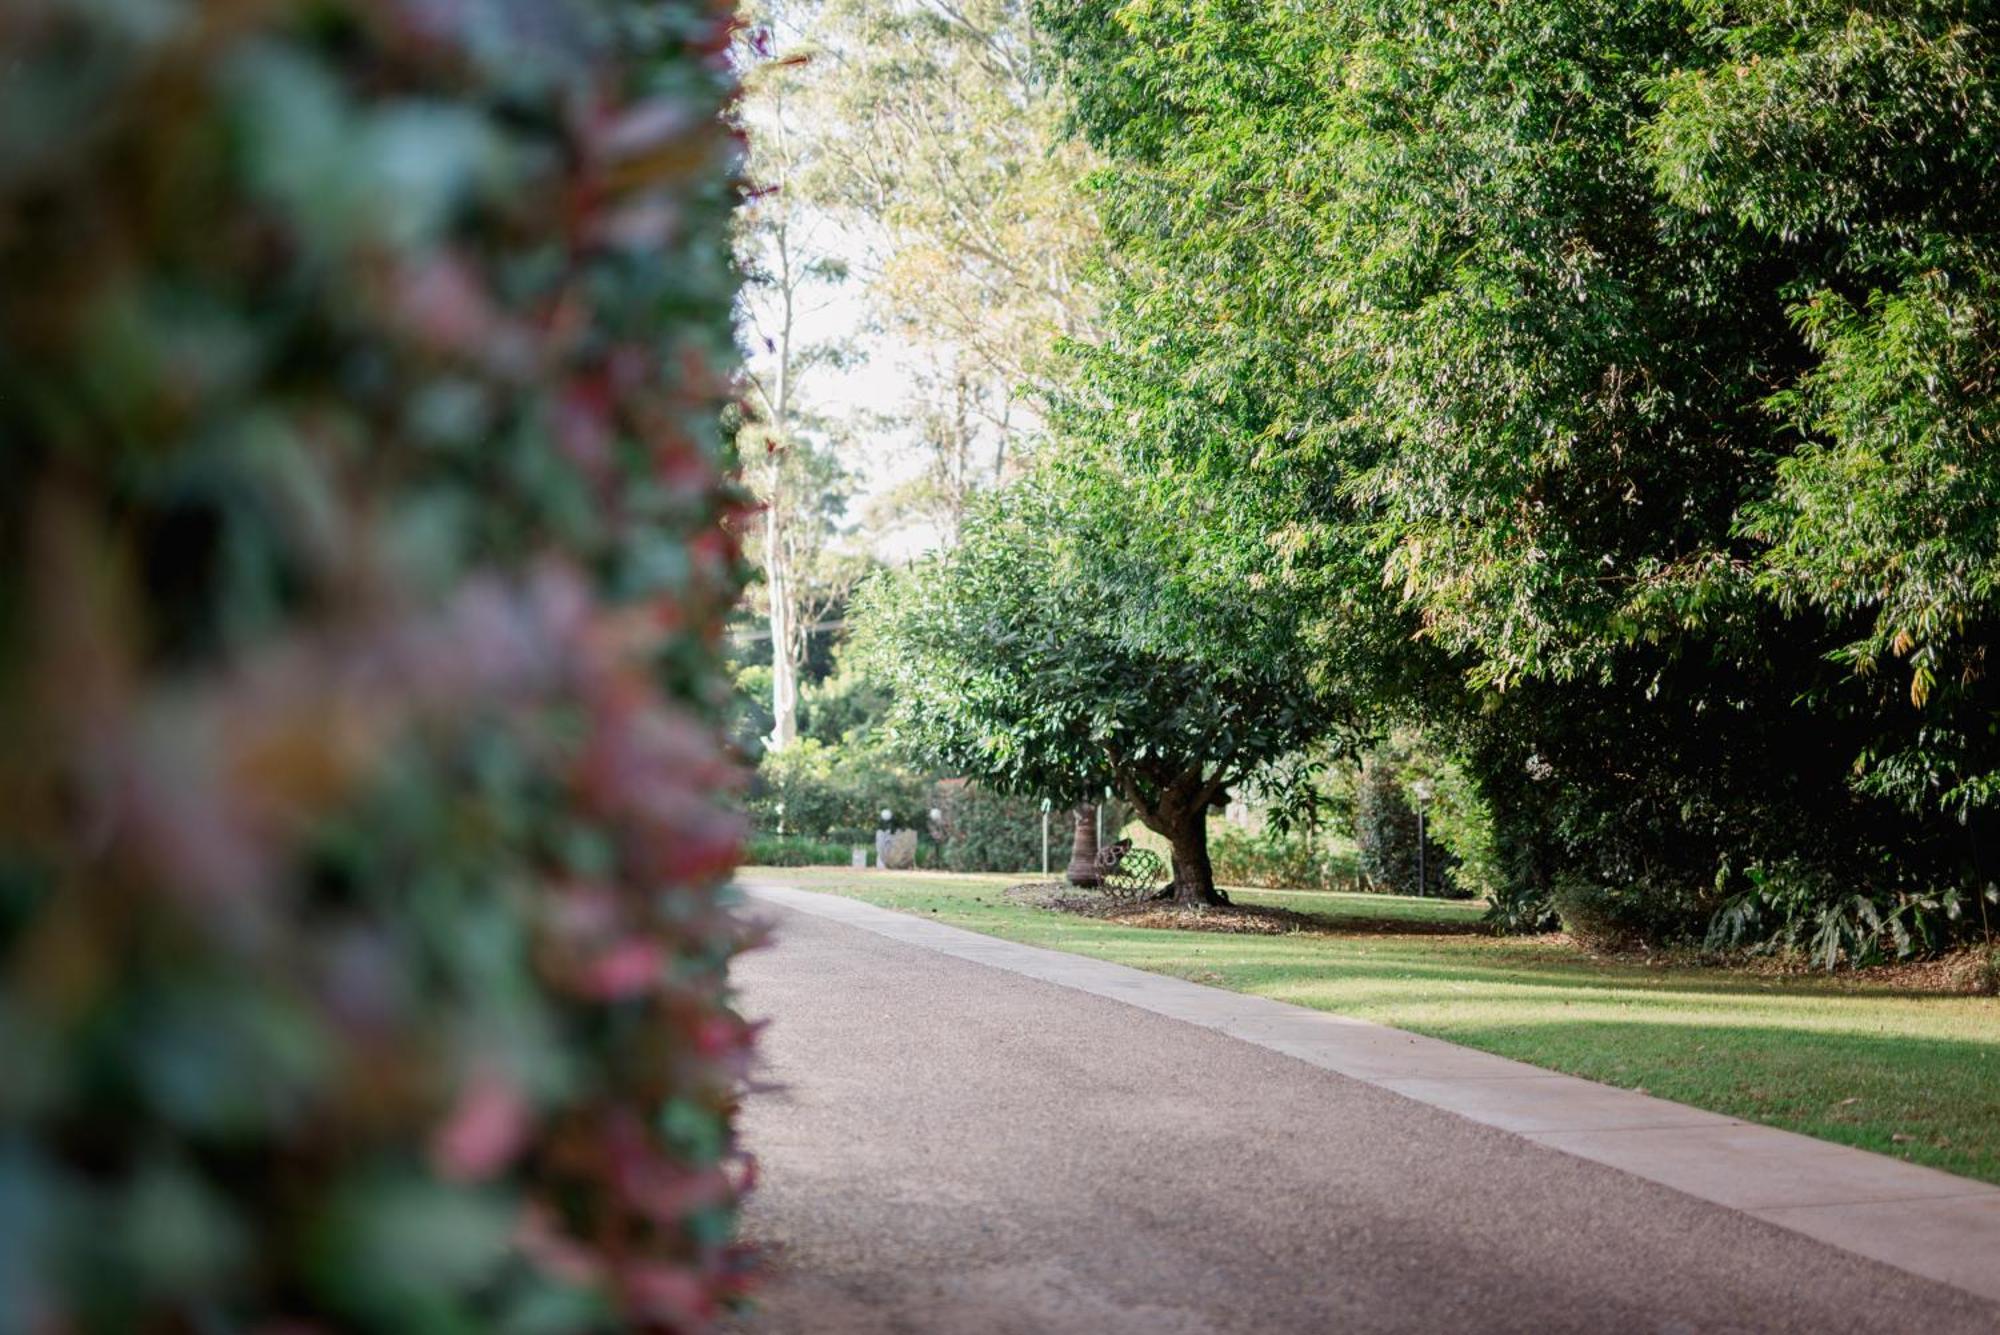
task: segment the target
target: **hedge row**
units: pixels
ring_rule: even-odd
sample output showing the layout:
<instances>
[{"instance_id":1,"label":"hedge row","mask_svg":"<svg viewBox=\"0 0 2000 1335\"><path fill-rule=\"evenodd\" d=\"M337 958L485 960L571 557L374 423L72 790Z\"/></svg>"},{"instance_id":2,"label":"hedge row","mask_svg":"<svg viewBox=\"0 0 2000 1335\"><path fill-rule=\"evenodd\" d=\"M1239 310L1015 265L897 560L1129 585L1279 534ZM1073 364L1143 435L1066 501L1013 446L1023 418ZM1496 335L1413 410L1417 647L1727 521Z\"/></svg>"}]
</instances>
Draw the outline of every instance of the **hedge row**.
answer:
<instances>
[{"instance_id":1,"label":"hedge row","mask_svg":"<svg viewBox=\"0 0 2000 1335\"><path fill-rule=\"evenodd\" d=\"M769 865L847 864L852 845L872 848L883 809L896 827L917 829L923 837L920 858L934 857L949 870L961 872L1012 872L1038 868L1041 859L1042 809L1038 799L1005 796L957 779L934 779L903 764L882 747L863 743L829 744L810 738L762 757L746 805L759 836L751 855ZM1052 859L1066 866L1073 832L1070 814L1059 810L1051 816ZM777 840L782 832L792 843Z\"/></svg>"}]
</instances>

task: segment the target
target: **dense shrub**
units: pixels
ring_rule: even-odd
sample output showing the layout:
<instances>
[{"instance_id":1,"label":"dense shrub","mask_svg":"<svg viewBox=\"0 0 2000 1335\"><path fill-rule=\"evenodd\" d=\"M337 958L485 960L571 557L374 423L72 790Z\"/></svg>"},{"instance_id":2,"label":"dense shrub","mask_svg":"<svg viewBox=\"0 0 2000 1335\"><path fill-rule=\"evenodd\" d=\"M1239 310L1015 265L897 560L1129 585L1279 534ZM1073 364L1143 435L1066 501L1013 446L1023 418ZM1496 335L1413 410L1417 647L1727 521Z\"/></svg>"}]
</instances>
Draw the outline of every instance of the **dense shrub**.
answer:
<instances>
[{"instance_id":1,"label":"dense shrub","mask_svg":"<svg viewBox=\"0 0 2000 1335\"><path fill-rule=\"evenodd\" d=\"M862 849L871 866L876 864L878 849L875 836L856 842L836 841L799 836L762 833L750 835L744 846L743 861L749 865L777 867L851 867L854 849ZM921 869L942 866L940 847L933 841L919 837L915 849L915 866Z\"/></svg>"},{"instance_id":2,"label":"dense shrub","mask_svg":"<svg viewBox=\"0 0 2000 1335\"><path fill-rule=\"evenodd\" d=\"M1637 698L1619 706L1602 684L1568 683L1559 690L1526 685L1511 691L1470 730L1494 816L1496 861L1507 884L1493 915L1525 930L1546 921L1556 878L1565 874L1604 885L1661 885L1671 905L1736 903L1740 911L1713 936L1717 949L1797 950L1829 958L1806 942L1826 927L1857 942L1870 935L1869 918L1920 920L1910 938L1946 946L1979 934L1974 887L1994 883L1990 815L1973 813L1966 824L1915 825L1890 802L1850 790L1842 754L1862 736L1839 712L1815 712L1804 699L1780 697L1781 680L1752 686L1739 678L1714 709L1662 709ZM1710 665L1669 664L1652 672L1660 698L1717 691L1724 676ZM1932 899L1966 905L1958 918L1920 908ZM1803 656L1799 646L1773 636L1769 656ZM1616 725L1600 729L1591 721L1616 711ZM1894 931L1885 931L1883 949L1897 951Z\"/></svg>"},{"instance_id":3,"label":"dense shrub","mask_svg":"<svg viewBox=\"0 0 2000 1335\"><path fill-rule=\"evenodd\" d=\"M1575 876L1559 877L1551 893L1552 906L1564 930L1580 944L1591 950L1615 951L1688 942L1698 938L1707 914L1705 906L1667 886L1625 882L1609 884Z\"/></svg>"},{"instance_id":4,"label":"dense shrub","mask_svg":"<svg viewBox=\"0 0 2000 1335\"><path fill-rule=\"evenodd\" d=\"M736 823L713 804L735 779L718 754L716 630L738 584L719 422L733 360L725 237L737 150L717 117L727 93L728 8L700 0L613 6L593 0L279 0L253 5L8 2L0 15L0 681L0 1121L0 1329L46 1331L689 1331L703 1329L744 1278L730 1239L740 1177L731 1124L751 1031L726 1005L724 968L739 941L716 891L736 852Z\"/></svg>"},{"instance_id":5,"label":"dense shrub","mask_svg":"<svg viewBox=\"0 0 2000 1335\"><path fill-rule=\"evenodd\" d=\"M1302 830L1281 831L1269 826L1251 831L1227 823L1211 823L1210 849L1218 881L1233 886L1353 891L1362 888L1355 856L1346 848L1333 846L1324 836Z\"/></svg>"},{"instance_id":6,"label":"dense shrub","mask_svg":"<svg viewBox=\"0 0 2000 1335\"><path fill-rule=\"evenodd\" d=\"M799 724L801 735L815 738L827 744L870 745L879 741L877 733L890 708L889 691L882 682L849 660L846 655L835 656L835 670L822 680L806 682L801 691Z\"/></svg>"},{"instance_id":7,"label":"dense shrub","mask_svg":"<svg viewBox=\"0 0 2000 1335\"><path fill-rule=\"evenodd\" d=\"M1794 863L1746 869L1747 888L1730 897L1709 920L1705 943L1710 948L1756 954L1802 954L1817 967L1831 970L1843 963L1862 965L1935 953L1977 930L1990 940L1989 922L2000 918L1990 907L2000 905L2000 887L1988 885L1979 893L1948 885L1936 887L1904 886L1888 893L1859 891L1854 881L1833 878L1807 864Z\"/></svg>"},{"instance_id":8,"label":"dense shrub","mask_svg":"<svg viewBox=\"0 0 2000 1335\"><path fill-rule=\"evenodd\" d=\"M1490 899L1485 921L1501 934L1532 934L1556 930L1561 924L1553 906L1550 891L1532 883L1509 879L1502 882Z\"/></svg>"},{"instance_id":9,"label":"dense shrub","mask_svg":"<svg viewBox=\"0 0 2000 1335\"><path fill-rule=\"evenodd\" d=\"M733 685L728 713L728 731L731 742L739 754L748 759L760 758L774 725L772 710L772 669L766 664L730 664L729 670Z\"/></svg>"},{"instance_id":10,"label":"dense shrub","mask_svg":"<svg viewBox=\"0 0 2000 1335\"><path fill-rule=\"evenodd\" d=\"M774 833L755 833L746 841L743 857L747 864L758 866L789 867L820 866L850 866L853 847L864 847L872 857L873 845L872 840L853 843Z\"/></svg>"},{"instance_id":11,"label":"dense shrub","mask_svg":"<svg viewBox=\"0 0 2000 1335\"><path fill-rule=\"evenodd\" d=\"M750 800L751 817L760 831L794 833L816 839L871 844L883 810L891 811L891 822L899 827L923 829L930 807L930 780L904 767L880 747L868 745L830 745L809 737L783 749L766 753L758 767Z\"/></svg>"},{"instance_id":12,"label":"dense shrub","mask_svg":"<svg viewBox=\"0 0 2000 1335\"><path fill-rule=\"evenodd\" d=\"M1385 755L1377 755L1364 764L1357 783L1355 801L1355 835L1359 869L1373 889L1393 893L1466 898L1470 891L1459 887L1450 874L1457 861L1453 854L1425 832L1426 840L1421 861L1418 854L1419 817L1406 792L1406 777L1400 764Z\"/></svg>"},{"instance_id":13,"label":"dense shrub","mask_svg":"<svg viewBox=\"0 0 2000 1335\"><path fill-rule=\"evenodd\" d=\"M1042 811L1040 801L1002 795L962 780L946 780L935 786L935 809L941 812L933 831L942 846L943 866L955 872L1016 872L1039 869L1042 851ZM1072 816L1066 811L1051 812L1050 835L1052 864L1067 865L1074 829Z\"/></svg>"},{"instance_id":14,"label":"dense shrub","mask_svg":"<svg viewBox=\"0 0 2000 1335\"><path fill-rule=\"evenodd\" d=\"M920 832L919 863L965 872L1011 872L1040 867L1043 811L1038 800L1005 796L959 779L935 780L900 763L882 744L858 738L833 745L808 737L781 751L766 753L757 769L748 806L759 835L783 834L802 843L797 850L760 838L753 851L755 861L768 851L775 860L765 865L848 865L852 844L873 850L882 810L892 811L892 824ZM1067 863L1072 833L1070 814L1062 810L1052 814L1051 839L1056 860Z\"/></svg>"}]
</instances>

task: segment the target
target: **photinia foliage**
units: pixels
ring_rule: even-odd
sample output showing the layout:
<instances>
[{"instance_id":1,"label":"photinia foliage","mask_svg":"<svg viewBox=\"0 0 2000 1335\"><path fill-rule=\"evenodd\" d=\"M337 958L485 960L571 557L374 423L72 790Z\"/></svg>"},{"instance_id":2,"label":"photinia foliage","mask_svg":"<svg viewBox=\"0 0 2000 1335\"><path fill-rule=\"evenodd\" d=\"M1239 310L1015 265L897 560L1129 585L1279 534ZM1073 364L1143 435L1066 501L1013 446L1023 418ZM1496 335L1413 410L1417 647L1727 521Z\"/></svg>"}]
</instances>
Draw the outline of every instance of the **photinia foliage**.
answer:
<instances>
[{"instance_id":1,"label":"photinia foliage","mask_svg":"<svg viewBox=\"0 0 2000 1335\"><path fill-rule=\"evenodd\" d=\"M740 586L722 420L734 369L727 234L740 151L720 116L731 93L729 8L704 0L287 0L218 4L9 0L0 14L0 928L0 1329L25 1331L699 1331L745 1283L732 1220L748 1174L731 1126L752 1033L729 1006L724 968L743 942L719 895L739 834L717 797L736 781L716 742L719 623Z\"/></svg>"}]
</instances>

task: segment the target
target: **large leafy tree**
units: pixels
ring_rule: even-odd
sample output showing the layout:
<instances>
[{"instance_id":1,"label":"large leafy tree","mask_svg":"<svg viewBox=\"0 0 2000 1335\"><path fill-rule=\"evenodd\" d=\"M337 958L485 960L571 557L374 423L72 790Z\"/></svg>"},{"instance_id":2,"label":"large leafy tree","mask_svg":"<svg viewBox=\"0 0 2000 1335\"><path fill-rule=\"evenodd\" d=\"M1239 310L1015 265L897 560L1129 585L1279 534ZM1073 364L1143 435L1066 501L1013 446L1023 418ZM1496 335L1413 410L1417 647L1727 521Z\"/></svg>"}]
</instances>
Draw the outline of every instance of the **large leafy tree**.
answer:
<instances>
[{"instance_id":1,"label":"large leafy tree","mask_svg":"<svg viewBox=\"0 0 2000 1335\"><path fill-rule=\"evenodd\" d=\"M1777 463L1771 488L1744 512L1743 531L1766 544L1756 566L1760 590L1785 606L1814 606L1837 618L1844 630L1837 655L1859 671L1843 690L1881 721L1862 764L1864 786L1922 807L1970 813L2000 796L1995 697L1985 665L2000 629L1994 599L2000 544L1992 498L2000 487L2000 323L2000 117L1990 97L2000 62L1989 6L1961 3L1847 5L1748 3L1707 27L1711 57L1666 79L1642 141L1660 192L1679 206L1722 221L1761 253L1784 257L1796 275L1783 294L1802 355L1802 369L1766 400L1769 420L1799 443Z\"/></svg>"},{"instance_id":2,"label":"large leafy tree","mask_svg":"<svg viewBox=\"0 0 2000 1335\"><path fill-rule=\"evenodd\" d=\"M921 758L1004 791L1080 803L1113 788L1172 847L1175 896L1184 902L1220 902L1207 849L1207 817L1233 786L1253 778L1281 779L1285 762L1320 737L1341 733L1345 718L1329 682L1300 651L1299 641L1248 588L1228 597L1194 593L1184 568L1195 555L1180 525L1131 482L1085 456L1045 464L1023 481L976 506L960 547L863 586L858 615L860 644L894 689L891 735Z\"/></svg>"},{"instance_id":3,"label":"large leafy tree","mask_svg":"<svg viewBox=\"0 0 2000 1335\"><path fill-rule=\"evenodd\" d=\"M1962 827L1874 796L1980 798L1994 765L1981 648L1990 599L1979 446L1992 432L1986 306L1992 113L1979 98L1991 54L1966 5L1876 6L1346 1L1314 9L1223 0L1047 0L1041 11L1063 54L1080 128L1110 160L1097 189L1116 260L1102 339L1082 349L1063 427L1102 440L1154 483L1176 488L1213 582L1262 580L1272 597L1296 601L1319 646L1457 732L1496 805L1517 886L1569 872L1644 882L1696 902L1747 864L1812 862L1885 891L1965 871ZM1879 669L1899 653L1912 664L1906 690ZM1850 782L1878 756L1877 784Z\"/></svg>"}]
</instances>

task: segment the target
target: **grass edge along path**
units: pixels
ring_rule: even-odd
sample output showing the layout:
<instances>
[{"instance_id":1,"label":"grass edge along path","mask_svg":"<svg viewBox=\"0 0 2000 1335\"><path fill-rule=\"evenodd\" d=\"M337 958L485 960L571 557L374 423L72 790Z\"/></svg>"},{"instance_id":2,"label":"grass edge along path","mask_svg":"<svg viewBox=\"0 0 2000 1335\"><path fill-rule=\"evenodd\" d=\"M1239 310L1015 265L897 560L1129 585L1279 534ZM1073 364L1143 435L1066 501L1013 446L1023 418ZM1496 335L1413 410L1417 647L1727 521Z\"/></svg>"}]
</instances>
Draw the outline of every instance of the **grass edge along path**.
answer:
<instances>
[{"instance_id":1,"label":"grass edge along path","mask_svg":"<svg viewBox=\"0 0 2000 1335\"><path fill-rule=\"evenodd\" d=\"M1400 915L1433 923L1477 919L1477 906L1433 900L1317 892L1242 891L1233 897L1323 915L1327 932L1258 936L1142 928L1034 908L1003 896L1022 877L746 866L736 879L838 894L1021 943L1057 949L1426 1034L1542 1067L2000 1184L2000 1001L1990 997L1922 995L1825 976L1769 976L1719 968L1659 967L1594 959L1560 939L1395 933L1379 920ZM1366 931L1340 931L1360 918L1372 919Z\"/></svg>"}]
</instances>

